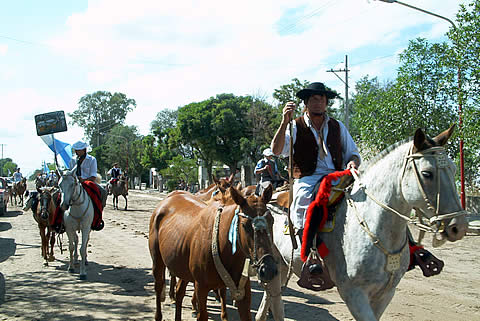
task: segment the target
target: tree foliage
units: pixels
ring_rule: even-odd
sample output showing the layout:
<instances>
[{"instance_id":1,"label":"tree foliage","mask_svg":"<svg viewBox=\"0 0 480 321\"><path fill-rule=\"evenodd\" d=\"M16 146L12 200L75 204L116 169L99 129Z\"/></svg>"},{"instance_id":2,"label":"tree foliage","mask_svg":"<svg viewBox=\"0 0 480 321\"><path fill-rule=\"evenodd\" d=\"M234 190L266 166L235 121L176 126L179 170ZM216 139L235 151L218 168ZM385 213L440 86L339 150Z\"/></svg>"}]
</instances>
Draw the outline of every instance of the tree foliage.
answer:
<instances>
[{"instance_id":1,"label":"tree foliage","mask_svg":"<svg viewBox=\"0 0 480 321\"><path fill-rule=\"evenodd\" d=\"M124 93L112 93L104 91L98 91L92 94L88 94L79 99L79 108L73 112L68 114L72 119L71 123L83 128L85 135L89 141L91 146L96 147L104 143L106 139L105 134L116 125L124 123L127 113L137 106L134 99L128 99Z\"/></svg>"}]
</instances>

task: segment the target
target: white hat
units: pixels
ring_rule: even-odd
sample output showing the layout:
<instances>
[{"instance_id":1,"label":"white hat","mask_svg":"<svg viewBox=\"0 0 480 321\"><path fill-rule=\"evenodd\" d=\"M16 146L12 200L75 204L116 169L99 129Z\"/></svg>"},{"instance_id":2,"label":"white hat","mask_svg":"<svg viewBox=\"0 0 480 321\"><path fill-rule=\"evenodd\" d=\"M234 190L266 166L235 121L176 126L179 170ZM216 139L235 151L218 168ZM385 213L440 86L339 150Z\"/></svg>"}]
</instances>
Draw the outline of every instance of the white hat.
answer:
<instances>
[{"instance_id":1,"label":"white hat","mask_svg":"<svg viewBox=\"0 0 480 321\"><path fill-rule=\"evenodd\" d=\"M72 148L75 150L82 150L86 149L88 145L86 145L88 144L82 141L78 141L76 142L72 145Z\"/></svg>"},{"instance_id":2,"label":"white hat","mask_svg":"<svg viewBox=\"0 0 480 321\"><path fill-rule=\"evenodd\" d=\"M263 155L266 157L270 156L274 156L274 154L270 148L266 148L263 152Z\"/></svg>"}]
</instances>

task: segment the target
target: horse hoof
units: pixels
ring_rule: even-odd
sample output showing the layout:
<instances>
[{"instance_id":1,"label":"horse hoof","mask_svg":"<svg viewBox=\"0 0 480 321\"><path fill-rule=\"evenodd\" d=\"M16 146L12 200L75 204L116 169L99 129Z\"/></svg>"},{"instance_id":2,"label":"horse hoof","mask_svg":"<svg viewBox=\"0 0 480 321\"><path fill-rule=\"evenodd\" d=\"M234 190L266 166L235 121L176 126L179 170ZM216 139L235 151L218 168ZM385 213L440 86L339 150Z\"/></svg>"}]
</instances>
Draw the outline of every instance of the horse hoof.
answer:
<instances>
[{"instance_id":1,"label":"horse hoof","mask_svg":"<svg viewBox=\"0 0 480 321\"><path fill-rule=\"evenodd\" d=\"M48 266L49 265L47 260L46 262L45 260L44 265L44 266Z\"/></svg>"},{"instance_id":2,"label":"horse hoof","mask_svg":"<svg viewBox=\"0 0 480 321\"><path fill-rule=\"evenodd\" d=\"M74 273L74 268L69 268L68 271L70 273Z\"/></svg>"},{"instance_id":3,"label":"horse hoof","mask_svg":"<svg viewBox=\"0 0 480 321\"><path fill-rule=\"evenodd\" d=\"M86 280L87 278L86 274L82 275L80 275L79 278L81 280Z\"/></svg>"},{"instance_id":4,"label":"horse hoof","mask_svg":"<svg viewBox=\"0 0 480 321\"><path fill-rule=\"evenodd\" d=\"M55 261L55 257L54 256L50 256L48 259L48 261L52 262Z\"/></svg>"}]
</instances>

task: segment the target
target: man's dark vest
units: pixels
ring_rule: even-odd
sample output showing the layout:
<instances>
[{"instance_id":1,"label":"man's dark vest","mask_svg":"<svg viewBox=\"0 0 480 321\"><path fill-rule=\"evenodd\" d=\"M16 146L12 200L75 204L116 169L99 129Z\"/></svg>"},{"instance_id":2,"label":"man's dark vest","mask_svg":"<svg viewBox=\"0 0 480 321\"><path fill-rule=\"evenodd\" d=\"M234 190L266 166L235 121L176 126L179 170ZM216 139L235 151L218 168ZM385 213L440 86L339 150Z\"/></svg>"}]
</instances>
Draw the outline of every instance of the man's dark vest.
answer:
<instances>
[{"instance_id":1,"label":"man's dark vest","mask_svg":"<svg viewBox=\"0 0 480 321\"><path fill-rule=\"evenodd\" d=\"M112 176L112 178L118 178L120 174L120 168L112 168L111 174Z\"/></svg>"},{"instance_id":2,"label":"man's dark vest","mask_svg":"<svg viewBox=\"0 0 480 321\"><path fill-rule=\"evenodd\" d=\"M303 115L295 120L297 129L296 140L294 145L293 164L293 174L294 178L312 175L316 169L318 152L319 147L316 141L316 139L310 128L306 124ZM335 119L330 118L328 125L327 146L329 153L330 153L336 170L343 170L342 147L341 142L340 125Z\"/></svg>"}]
</instances>

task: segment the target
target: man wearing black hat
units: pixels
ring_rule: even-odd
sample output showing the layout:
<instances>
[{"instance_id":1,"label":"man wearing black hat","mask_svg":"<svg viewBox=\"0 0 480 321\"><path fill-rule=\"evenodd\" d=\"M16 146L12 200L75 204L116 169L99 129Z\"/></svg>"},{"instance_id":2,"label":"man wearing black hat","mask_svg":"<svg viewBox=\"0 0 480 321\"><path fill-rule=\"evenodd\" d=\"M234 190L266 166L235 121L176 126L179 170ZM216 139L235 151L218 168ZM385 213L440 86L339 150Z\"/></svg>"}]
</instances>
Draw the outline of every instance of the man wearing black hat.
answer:
<instances>
[{"instance_id":1,"label":"man wearing black hat","mask_svg":"<svg viewBox=\"0 0 480 321\"><path fill-rule=\"evenodd\" d=\"M271 143L271 149L275 155L289 156L290 150L290 132L291 130L293 139L293 167L292 172L295 179L293 186L293 198L290 209L293 226L302 239L303 229L305 225L306 214L308 207L313 200L313 191L316 184L325 176L336 171L341 171L347 168L358 168L361 158L355 143L343 123L328 116L326 110L330 99L336 98L338 94L319 82L314 82L298 92L296 96L304 101L305 107L303 115L294 120L292 129L290 129L290 122L296 106L294 102L288 102L283 109L283 116L282 121ZM333 181L331 185L336 185L339 181Z\"/></svg>"},{"instance_id":2,"label":"man wearing black hat","mask_svg":"<svg viewBox=\"0 0 480 321\"><path fill-rule=\"evenodd\" d=\"M315 185L322 177L330 173L348 168L357 168L360 164L360 155L354 141L343 123L330 117L325 113L330 99L336 98L338 94L319 82L314 82L298 92L296 96L303 100L305 105L305 111L303 115L295 119L292 130L293 134L293 177L296 178L293 188L293 198L291 211L294 227L301 231L305 222L305 213L312 199L312 192ZM296 106L294 102L288 102L283 109L283 116L282 121L271 143L272 152L276 155L289 156L290 146L290 135L289 124Z\"/></svg>"}]
</instances>

